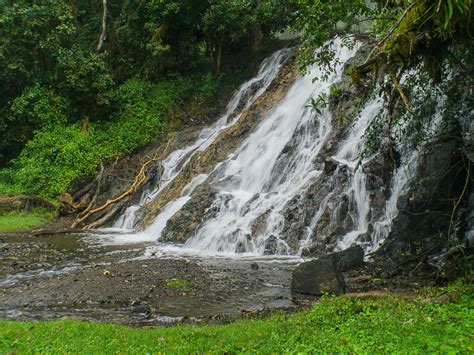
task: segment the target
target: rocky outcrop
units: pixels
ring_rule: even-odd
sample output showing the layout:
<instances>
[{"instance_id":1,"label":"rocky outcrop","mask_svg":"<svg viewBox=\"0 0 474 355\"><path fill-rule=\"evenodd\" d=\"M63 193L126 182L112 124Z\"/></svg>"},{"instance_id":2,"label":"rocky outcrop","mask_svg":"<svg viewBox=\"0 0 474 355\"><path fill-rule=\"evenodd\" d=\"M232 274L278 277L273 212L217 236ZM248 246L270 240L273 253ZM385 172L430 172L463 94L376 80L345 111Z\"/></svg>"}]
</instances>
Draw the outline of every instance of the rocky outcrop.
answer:
<instances>
[{"instance_id":1,"label":"rocky outcrop","mask_svg":"<svg viewBox=\"0 0 474 355\"><path fill-rule=\"evenodd\" d=\"M211 207L212 204L216 196L216 190L211 186L206 184L197 188L193 195L193 198L179 211L168 222L161 236L161 240L165 242L173 242L184 243L191 237L203 220L210 218L216 212Z\"/></svg>"},{"instance_id":2,"label":"rocky outcrop","mask_svg":"<svg viewBox=\"0 0 474 355\"><path fill-rule=\"evenodd\" d=\"M343 251L335 253L328 255L335 260L336 265L337 265L341 272L345 272L354 270L364 266L364 257L365 253L363 248L359 246L353 246Z\"/></svg>"},{"instance_id":3,"label":"rocky outcrop","mask_svg":"<svg viewBox=\"0 0 474 355\"><path fill-rule=\"evenodd\" d=\"M415 179L410 183L407 193L401 196L397 205L399 213L393 224L391 231L386 242L373 258L387 274L396 274L408 263L414 262L424 264L425 268L438 268L429 256L438 255L438 260L450 247L459 243L457 229L462 228L462 222L456 222L456 206L463 204L463 190L466 185L466 170L463 163L465 159L458 140L441 138L428 145L421 156ZM451 135L459 135L459 130L452 130Z\"/></svg>"},{"instance_id":4,"label":"rocky outcrop","mask_svg":"<svg viewBox=\"0 0 474 355\"><path fill-rule=\"evenodd\" d=\"M466 228L465 237L467 245L471 248L474 248L474 173L473 169L474 165L474 118L471 111L471 115L466 115L462 121L462 125L464 148L464 152L471 165L470 166L470 173L471 177L470 188L470 192L467 206L466 219Z\"/></svg>"},{"instance_id":5,"label":"rocky outcrop","mask_svg":"<svg viewBox=\"0 0 474 355\"><path fill-rule=\"evenodd\" d=\"M291 289L293 293L318 296L321 296L326 293L331 293L339 295L345 292L346 287L344 278L333 257L326 257L301 264L293 271Z\"/></svg>"}]
</instances>

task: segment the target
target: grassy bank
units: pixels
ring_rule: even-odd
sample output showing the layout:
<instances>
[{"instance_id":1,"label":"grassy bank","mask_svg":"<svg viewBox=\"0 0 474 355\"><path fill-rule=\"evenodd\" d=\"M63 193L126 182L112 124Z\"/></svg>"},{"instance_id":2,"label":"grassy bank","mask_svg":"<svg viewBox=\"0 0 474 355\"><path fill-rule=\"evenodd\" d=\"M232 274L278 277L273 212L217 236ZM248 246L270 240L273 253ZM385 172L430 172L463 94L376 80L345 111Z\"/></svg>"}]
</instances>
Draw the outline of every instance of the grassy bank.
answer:
<instances>
[{"instance_id":1,"label":"grassy bank","mask_svg":"<svg viewBox=\"0 0 474 355\"><path fill-rule=\"evenodd\" d=\"M323 299L310 310L293 315L278 314L264 320L244 320L225 326L181 326L168 328L134 329L116 325L97 324L66 320L51 322L30 322L26 323L0 322L0 353L32 353L37 352L56 353L75 352L88 353L123 353L180 352L184 353L209 352L216 353L255 352L270 353L293 352L405 352L473 352L474 317L472 292L470 286L459 282L446 288L425 290L416 297L389 296L360 299L345 297Z\"/></svg>"},{"instance_id":2,"label":"grassy bank","mask_svg":"<svg viewBox=\"0 0 474 355\"><path fill-rule=\"evenodd\" d=\"M41 209L36 209L27 214L26 214L21 211L14 211L4 214L0 214L0 232L22 231L42 226L46 222L54 217L54 212L49 211Z\"/></svg>"}]
</instances>

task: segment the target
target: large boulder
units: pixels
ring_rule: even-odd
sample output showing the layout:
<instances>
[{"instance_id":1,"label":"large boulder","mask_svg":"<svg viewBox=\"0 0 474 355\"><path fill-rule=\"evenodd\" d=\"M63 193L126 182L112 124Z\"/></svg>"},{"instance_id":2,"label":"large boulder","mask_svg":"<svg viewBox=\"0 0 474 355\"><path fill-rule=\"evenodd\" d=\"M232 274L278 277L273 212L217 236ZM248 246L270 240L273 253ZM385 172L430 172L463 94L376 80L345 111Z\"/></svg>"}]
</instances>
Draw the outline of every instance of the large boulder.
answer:
<instances>
[{"instance_id":1,"label":"large boulder","mask_svg":"<svg viewBox=\"0 0 474 355\"><path fill-rule=\"evenodd\" d=\"M343 251L331 254L332 255L328 255L333 258L337 266L341 272L345 272L353 270L358 268L364 266L364 259L365 253L362 247L358 246L353 246Z\"/></svg>"},{"instance_id":2,"label":"large boulder","mask_svg":"<svg viewBox=\"0 0 474 355\"><path fill-rule=\"evenodd\" d=\"M334 257L324 257L324 258L313 260L299 265L292 273L292 292L294 293L318 296L321 296L325 293L333 293L338 295L344 293L346 288L344 278L338 266Z\"/></svg>"}]
</instances>

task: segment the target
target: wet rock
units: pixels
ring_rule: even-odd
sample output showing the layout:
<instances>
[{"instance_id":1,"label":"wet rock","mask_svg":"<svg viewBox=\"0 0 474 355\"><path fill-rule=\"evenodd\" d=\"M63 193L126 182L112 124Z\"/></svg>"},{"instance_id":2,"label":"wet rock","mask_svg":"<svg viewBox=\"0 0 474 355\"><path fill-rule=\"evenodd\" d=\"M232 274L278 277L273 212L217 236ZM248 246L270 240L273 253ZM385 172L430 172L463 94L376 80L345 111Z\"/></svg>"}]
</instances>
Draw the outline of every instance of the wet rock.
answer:
<instances>
[{"instance_id":1,"label":"wet rock","mask_svg":"<svg viewBox=\"0 0 474 355\"><path fill-rule=\"evenodd\" d=\"M273 255L277 254L278 250L278 240L276 236L272 235L265 241L265 248L264 255Z\"/></svg>"},{"instance_id":2,"label":"wet rock","mask_svg":"<svg viewBox=\"0 0 474 355\"><path fill-rule=\"evenodd\" d=\"M253 223L251 228L253 237L257 237L261 235L265 232L267 226L267 222L266 222L268 214L268 211L255 219Z\"/></svg>"},{"instance_id":3,"label":"wet rock","mask_svg":"<svg viewBox=\"0 0 474 355\"><path fill-rule=\"evenodd\" d=\"M449 228L453 205L453 201L458 201L465 183L465 178L456 167L464 163L459 144L454 139L446 140L441 138L430 143L420 157L420 161L415 173L415 177L408 186L407 193L399 199L397 206L399 210L398 216L392 223L393 227L388 237L388 241L378 250L375 258L381 265L382 270L390 275L407 269L405 265L410 260L415 260L418 254L429 254L434 255L440 253L445 249L448 238L440 238L440 235L445 235ZM451 135L455 136L460 133L453 130Z\"/></svg>"},{"instance_id":4,"label":"wet rock","mask_svg":"<svg viewBox=\"0 0 474 355\"><path fill-rule=\"evenodd\" d=\"M353 246L343 251L331 254L330 257L334 258L336 264L341 272L344 272L353 270L363 266L364 264L364 256L365 254L363 248L359 246Z\"/></svg>"},{"instance_id":5,"label":"wet rock","mask_svg":"<svg viewBox=\"0 0 474 355\"><path fill-rule=\"evenodd\" d=\"M337 168L338 164L332 157L324 160L324 173L327 174L332 174Z\"/></svg>"},{"instance_id":6,"label":"wet rock","mask_svg":"<svg viewBox=\"0 0 474 355\"><path fill-rule=\"evenodd\" d=\"M151 317L151 308L147 305L140 305L138 306L134 306L131 311L133 315L134 314L138 314L142 315L147 319Z\"/></svg>"},{"instance_id":7,"label":"wet rock","mask_svg":"<svg viewBox=\"0 0 474 355\"><path fill-rule=\"evenodd\" d=\"M217 212L208 207L212 205L217 194L215 188L208 184L204 184L196 189L192 196L191 200L167 222L166 228L163 230L161 240L168 242L177 242L184 243L197 230L202 221L210 218Z\"/></svg>"},{"instance_id":8,"label":"wet rock","mask_svg":"<svg viewBox=\"0 0 474 355\"><path fill-rule=\"evenodd\" d=\"M300 265L293 271L291 289L294 293L320 296L326 293L334 293L338 295L344 293L346 288L344 278L333 257L325 257L323 258L304 263Z\"/></svg>"},{"instance_id":9,"label":"wet rock","mask_svg":"<svg viewBox=\"0 0 474 355\"><path fill-rule=\"evenodd\" d=\"M301 255L303 257L314 257L325 254L326 249L326 245L322 243L318 242L306 246L302 248Z\"/></svg>"},{"instance_id":10,"label":"wet rock","mask_svg":"<svg viewBox=\"0 0 474 355\"><path fill-rule=\"evenodd\" d=\"M251 269L254 270L259 270L259 266L258 263L255 262L251 264Z\"/></svg>"}]
</instances>

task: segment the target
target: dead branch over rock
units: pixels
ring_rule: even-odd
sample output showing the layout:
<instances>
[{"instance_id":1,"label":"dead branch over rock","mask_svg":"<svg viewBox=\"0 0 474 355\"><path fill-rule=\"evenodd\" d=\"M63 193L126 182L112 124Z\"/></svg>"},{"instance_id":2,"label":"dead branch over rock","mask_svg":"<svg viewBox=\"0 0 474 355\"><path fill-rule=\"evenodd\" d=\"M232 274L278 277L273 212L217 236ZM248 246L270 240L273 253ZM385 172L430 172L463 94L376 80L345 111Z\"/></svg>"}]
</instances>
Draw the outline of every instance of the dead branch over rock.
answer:
<instances>
[{"instance_id":1,"label":"dead branch over rock","mask_svg":"<svg viewBox=\"0 0 474 355\"><path fill-rule=\"evenodd\" d=\"M85 229L91 229L101 227L113 218L120 210L124 204L120 204L104 215L99 217L99 219L85 226L85 221L91 217L107 210L110 206L115 205L134 194L146 184L150 180L150 175L148 175L151 165L163 159L167 152L171 141L170 140L163 150L158 149L152 158L143 163L130 188L115 198L107 200L104 204L98 207L94 208L96 202L101 191L102 184L104 179L105 168L101 165L101 170L96 179L97 185L94 196L86 209L80 213L70 228L77 228L82 226ZM70 205L74 207L74 204L68 204Z\"/></svg>"}]
</instances>

